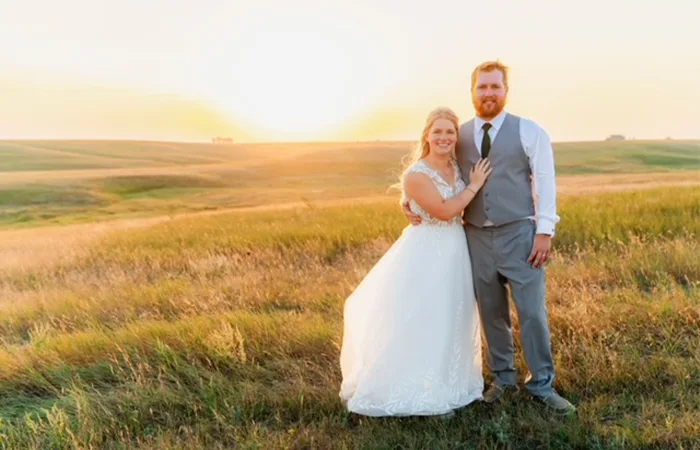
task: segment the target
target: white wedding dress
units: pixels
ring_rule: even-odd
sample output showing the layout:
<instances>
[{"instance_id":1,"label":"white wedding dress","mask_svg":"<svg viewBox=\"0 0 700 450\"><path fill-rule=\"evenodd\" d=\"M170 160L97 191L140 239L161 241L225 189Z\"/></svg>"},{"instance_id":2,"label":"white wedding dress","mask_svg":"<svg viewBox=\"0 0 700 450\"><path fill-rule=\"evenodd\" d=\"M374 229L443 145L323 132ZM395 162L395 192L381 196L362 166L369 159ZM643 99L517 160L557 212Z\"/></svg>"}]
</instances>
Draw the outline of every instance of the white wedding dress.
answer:
<instances>
[{"instance_id":1,"label":"white wedding dress","mask_svg":"<svg viewBox=\"0 0 700 450\"><path fill-rule=\"evenodd\" d=\"M471 266L465 233L459 217L449 221L440 221L430 216L409 198L411 210L423 218L419 226L407 225L400 237L370 271L346 301L344 311L344 331L340 360L343 379L339 394L349 411L368 416L441 415L482 398L483 387L480 325L472 278ZM443 197L448 199L466 188L455 163L455 183L451 186L435 171L420 161L408 169L429 176Z\"/></svg>"}]
</instances>

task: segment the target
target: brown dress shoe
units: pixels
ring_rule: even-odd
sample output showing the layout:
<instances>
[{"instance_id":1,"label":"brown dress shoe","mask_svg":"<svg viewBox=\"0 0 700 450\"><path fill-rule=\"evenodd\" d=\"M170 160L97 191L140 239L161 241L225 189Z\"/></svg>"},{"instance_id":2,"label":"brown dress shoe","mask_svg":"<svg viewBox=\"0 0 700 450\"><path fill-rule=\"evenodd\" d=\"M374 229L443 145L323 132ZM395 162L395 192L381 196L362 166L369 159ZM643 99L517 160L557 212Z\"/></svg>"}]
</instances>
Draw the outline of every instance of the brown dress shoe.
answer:
<instances>
[{"instance_id":1,"label":"brown dress shoe","mask_svg":"<svg viewBox=\"0 0 700 450\"><path fill-rule=\"evenodd\" d=\"M518 387L514 385L506 385L500 386L492 383L484 394L483 397L484 402L488 403L492 403L498 400L508 393L514 393L519 391Z\"/></svg>"}]
</instances>

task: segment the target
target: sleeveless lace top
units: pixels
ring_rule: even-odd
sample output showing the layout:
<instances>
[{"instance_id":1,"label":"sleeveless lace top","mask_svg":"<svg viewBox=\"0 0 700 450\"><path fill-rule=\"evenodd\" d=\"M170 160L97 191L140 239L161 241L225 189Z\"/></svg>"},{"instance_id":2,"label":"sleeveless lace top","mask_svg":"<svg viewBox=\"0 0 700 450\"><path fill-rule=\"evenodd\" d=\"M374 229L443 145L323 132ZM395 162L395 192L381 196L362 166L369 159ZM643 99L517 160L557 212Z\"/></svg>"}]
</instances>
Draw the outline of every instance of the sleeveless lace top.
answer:
<instances>
[{"instance_id":1,"label":"sleeveless lace top","mask_svg":"<svg viewBox=\"0 0 700 450\"><path fill-rule=\"evenodd\" d=\"M448 184L439 173L439 172L431 168L422 161L424 160L420 160L407 169L406 173L418 172L429 176L435 186L443 198L446 200L462 192L466 187L461 175L459 168L455 161L451 160L455 175L452 185ZM433 217L425 211L412 199L404 192L402 197L408 198L411 211L420 216L423 220L422 224L441 225L452 225L456 224L461 225L461 217L457 216L449 221L440 220Z\"/></svg>"}]
</instances>

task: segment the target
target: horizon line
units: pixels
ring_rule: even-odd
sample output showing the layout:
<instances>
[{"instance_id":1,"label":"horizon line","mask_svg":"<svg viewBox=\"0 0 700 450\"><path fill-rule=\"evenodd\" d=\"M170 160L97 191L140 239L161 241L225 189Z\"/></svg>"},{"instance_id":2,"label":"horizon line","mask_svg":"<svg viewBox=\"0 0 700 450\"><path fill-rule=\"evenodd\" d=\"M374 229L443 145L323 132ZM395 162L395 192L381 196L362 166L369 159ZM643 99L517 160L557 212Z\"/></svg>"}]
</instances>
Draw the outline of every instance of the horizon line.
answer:
<instances>
[{"instance_id":1,"label":"horizon line","mask_svg":"<svg viewBox=\"0 0 700 450\"><path fill-rule=\"evenodd\" d=\"M0 137L0 142L130 142L163 143L201 144L220 145L275 145L284 144L288 145L293 144L332 144L355 143L416 143L417 139L374 139L352 140L348 139L342 140L321 140L257 141L235 141L230 144L215 144L209 140L179 140L157 139L119 138L6 138ZM664 137L666 138L637 138L613 139L606 138L596 139L553 140L551 144L564 143L612 142L653 142L664 141L689 142L700 141L700 137L682 138Z\"/></svg>"}]
</instances>

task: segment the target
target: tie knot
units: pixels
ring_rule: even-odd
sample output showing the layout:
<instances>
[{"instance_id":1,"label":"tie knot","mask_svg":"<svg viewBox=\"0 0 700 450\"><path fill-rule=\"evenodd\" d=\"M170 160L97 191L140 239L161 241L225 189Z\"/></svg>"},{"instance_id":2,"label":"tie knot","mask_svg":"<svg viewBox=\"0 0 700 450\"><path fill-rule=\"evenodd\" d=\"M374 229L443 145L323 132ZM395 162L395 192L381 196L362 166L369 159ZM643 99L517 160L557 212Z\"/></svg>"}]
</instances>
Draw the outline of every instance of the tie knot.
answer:
<instances>
[{"instance_id":1,"label":"tie knot","mask_svg":"<svg viewBox=\"0 0 700 450\"><path fill-rule=\"evenodd\" d=\"M491 127L492 129L492 124L491 124L487 122L482 125L482 129L485 131L488 131Z\"/></svg>"}]
</instances>

